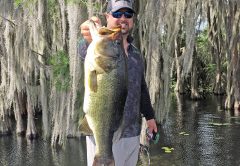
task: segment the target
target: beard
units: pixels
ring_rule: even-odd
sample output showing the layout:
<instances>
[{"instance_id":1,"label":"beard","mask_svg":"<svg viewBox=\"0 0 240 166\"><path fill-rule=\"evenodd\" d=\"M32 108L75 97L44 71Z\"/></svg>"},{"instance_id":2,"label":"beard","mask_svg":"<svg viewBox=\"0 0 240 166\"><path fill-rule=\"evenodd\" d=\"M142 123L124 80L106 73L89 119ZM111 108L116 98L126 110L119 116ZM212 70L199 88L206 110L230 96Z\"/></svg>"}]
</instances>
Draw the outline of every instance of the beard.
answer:
<instances>
[{"instance_id":1,"label":"beard","mask_svg":"<svg viewBox=\"0 0 240 166\"><path fill-rule=\"evenodd\" d=\"M123 35L128 34L128 31L124 29L121 29L121 32Z\"/></svg>"},{"instance_id":2,"label":"beard","mask_svg":"<svg viewBox=\"0 0 240 166\"><path fill-rule=\"evenodd\" d=\"M124 35L129 34L130 30L129 28L129 24L125 22L122 22L120 23L121 27L121 33Z\"/></svg>"}]
</instances>

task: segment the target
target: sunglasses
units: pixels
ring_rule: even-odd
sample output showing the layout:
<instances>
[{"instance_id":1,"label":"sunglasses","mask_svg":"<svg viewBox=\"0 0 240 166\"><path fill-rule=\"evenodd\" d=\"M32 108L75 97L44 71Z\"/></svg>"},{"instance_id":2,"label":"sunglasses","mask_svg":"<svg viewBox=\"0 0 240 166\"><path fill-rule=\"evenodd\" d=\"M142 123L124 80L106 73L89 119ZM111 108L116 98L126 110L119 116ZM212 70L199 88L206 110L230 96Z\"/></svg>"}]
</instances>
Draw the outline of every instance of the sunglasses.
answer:
<instances>
[{"instance_id":1,"label":"sunglasses","mask_svg":"<svg viewBox=\"0 0 240 166\"><path fill-rule=\"evenodd\" d=\"M122 16L123 14L125 18L132 18L134 14L134 13L126 11L125 12L115 11L117 12L113 12L111 13L114 18L121 18Z\"/></svg>"}]
</instances>

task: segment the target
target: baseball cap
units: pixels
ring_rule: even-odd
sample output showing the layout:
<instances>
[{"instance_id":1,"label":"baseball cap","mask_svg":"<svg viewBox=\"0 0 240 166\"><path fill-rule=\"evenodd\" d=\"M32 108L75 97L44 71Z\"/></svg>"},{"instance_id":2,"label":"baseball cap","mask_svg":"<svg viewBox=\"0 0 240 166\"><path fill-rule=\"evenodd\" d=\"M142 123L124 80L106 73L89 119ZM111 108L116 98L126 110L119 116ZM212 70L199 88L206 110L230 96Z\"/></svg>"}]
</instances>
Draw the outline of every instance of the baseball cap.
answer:
<instances>
[{"instance_id":1,"label":"baseball cap","mask_svg":"<svg viewBox=\"0 0 240 166\"><path fill-rule=\"evenodd\" d=\"M135 11L133 9L133 0L110 0L108 1L107 12L115 12L120 9L124 8L128 8L129 9L133 12L135 13Z\"/></svg>"}]
</instances>

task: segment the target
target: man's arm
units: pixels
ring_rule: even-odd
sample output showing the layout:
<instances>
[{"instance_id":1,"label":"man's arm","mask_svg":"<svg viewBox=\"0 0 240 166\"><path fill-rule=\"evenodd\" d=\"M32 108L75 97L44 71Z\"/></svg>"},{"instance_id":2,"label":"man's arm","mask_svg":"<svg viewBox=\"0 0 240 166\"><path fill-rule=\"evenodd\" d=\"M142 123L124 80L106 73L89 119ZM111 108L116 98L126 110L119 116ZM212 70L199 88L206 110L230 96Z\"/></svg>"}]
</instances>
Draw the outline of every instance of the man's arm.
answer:
<instances>
[{"instance_id":1,"label":"man's arm","mask_svg":"<svg viewBox=\"0 0 240 166\"><path fill-rule=\"evenodd\" d=\"M141 93L141 102L140 111L146 119L147 120L154 119L154 113L151 103L149 94L145 79L143 78L142 77Z\"/></svg>"},{"instance_id":2,"label":"man's arm","mask_svg":"<svg viewBox=\"0 0 240 166\"><path fill-rule=\"evenodd\" d=\"M154 111L151 104L149 92L148 90L144 76L142 77L141 94L141 100L140 111L143 115L147 121L147 125L151 133L154 129L155 132L157 132L157 124L156 126Z\"/></svg>"}]
</instances>

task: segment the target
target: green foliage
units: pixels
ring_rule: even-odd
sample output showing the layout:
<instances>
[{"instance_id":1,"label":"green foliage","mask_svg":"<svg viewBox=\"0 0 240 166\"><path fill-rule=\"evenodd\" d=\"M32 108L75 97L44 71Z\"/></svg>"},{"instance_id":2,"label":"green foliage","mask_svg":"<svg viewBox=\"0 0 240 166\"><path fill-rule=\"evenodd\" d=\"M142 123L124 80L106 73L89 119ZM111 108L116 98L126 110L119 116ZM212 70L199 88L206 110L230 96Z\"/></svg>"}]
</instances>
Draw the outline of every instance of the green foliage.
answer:
<instances>
[{"instance_id":1,"label":"green foliage","mask_svg":"<svg viewBox=\"0 0 240 166\"><path fill-rule=\"evenodd\" d=\"M16 7L20 6L23 2L23 0L15 0L14 3L15 8Z\"/></svg>"},{"instance_id":2,"label":"green foliage","mask_svg":"<svg viewBox=\"0 0 240 166\"><path fill-rule=\"evenodd\" d=\"M208 37L208 33L207 29L206 29L199 33L199 35L197 37L196 45L198 53L198 57L199 55L204 63L209 63L211 60L212 55L209 53L211 53L210 48L211 50L211 45L209 43Z\"/></svg>"},{"instance_id":3,"label":"green foliage","mask_svg":"<svg viewBox=\"0 0 240 166\"><path fill-rule=\"evenodd\" d=\"M226 60L225 60L222 65L222 69L224 73L227 73L227 69L229 65L228 61Z\"/></svg>"},{"instance_id":4,"label":"green foliage","mask_svg":"<svg viewBox=\"0 0 240 166\"><path fill-rule=\"evenodd\" d=\"M196 38L196 42L195 44L196 48L196 52L194 51L195 56L194 56L197 70L198 82L198 87L200 92L207 93L212 92L212 89L214 84L216 68L216 64L213 64L212 60L211 49L211 45L209 42L207 28L203 30L198 32L198 34ZM184 91L186 92L191 90L191 77L190 72L185 78L184 87ZM177 76L175 69L172 74L172 83L170 87L172 91L175 89ZM179 35L178 37L178 41L180 41L180 48L184 46L185 42L184 39L184 35Z\"/></svg>"},{"instance_id":5,"label":"green foliage","mask_svg":"<svg viewBox=\"0 0 240 166\"><path fill-rule=\"evenodd\" d=\"M60 91L65 91L69 89L70 83L71 82L69 70L69 58L65 51L58 51L58 52L50 57L48 61L50 66L51 66L53 78L52 77L53 83L53 84L59 92Z\"/></svg>"},{"instance_id":6,"label":"green foliage","mask_svg":"<svg viewBox=\"0 0 240 166\"><path fill-rule=\"evenodd\" d=\"M216 69L216 64L209 64L211 63L205 65L208 65L204 68L207 73L211 74L215 73Z\"/></svg>"},{"instance_id":7,"label":"green foliage","mask_svg":"<svg viewBox=\"0 0 240 166\"><path fill-rule=\"evenodd\" d=\"M48 0L47 3L49 17L50 21L49 19L50 22L54 22L54 20L59 20L60 18L60 11L57 5L57 1L55 0Z\"/></svg>"},{"instance_id":8,"label":"green foliage","mask_svg":"<svg viewBox=\"0 0 240 166\"><path fill-rule=\"evenodd\" d=\"M160 149L163 149L165 153L171 153L174 149L175 148L169 147L163 147Z\"/></svg>"},{"instance_id":9,"label":"green foliage","mask_svg":"<svg viewBox=\"0 0 240 166\"><path fill-rule=\"evenodd\" d=\"M209 63L205 63L203 69L201 76L203 77L201 77L202 81L202 85L201 85L204 90L208 92L212 92L214 82L215 78L216 64Z\"/></svg>"},{"instance_id":10,"label":"green foliage","mask_svg":"<svg viewBox=\"0 0 240 166\"><path fill-rule=\"evenodd\" d=\"M37 2L36 0L14 0L14 5L17 9L19 6L22 6L26 8L29 8L29 6Z\"/></svg>"},{"instance_id":11,"label":"green foliage","mask_svg":"<svg viewBox=\"0 0 240 166\"><path fill-rule=\"evenodd\" d=\"M78 4L82 4L86 6L87 6L88 0L65 0L66 3Z\"/></svg>"},{"instance_id":12,"label":"green foliage","mask_svg":"<svg viewBox=\"0 0 240 166\"><path fill-rule=\"evenodd\" d=\"M103 11L103 9L106 5L106 1L94 1L96 2L91 2L91 7L93 10L94 11L95 11L94 15L96 15L103 12L102 9ZM66 0L64 1L68 4L81 4L81 5L86 7L87 8L89 7L90 3L89 4L88 0Z\"/></svg>"},{"instance_id":13,"label":"green foliage","mask_svg":"<svg viewBox=\"0 0 240 166\"><path fill-rule=\"evenodd\" d=\"M56 0L48 0L47 2L48 6L48 10L50 10L50 11L54 9L56 5Z\"/></svg>"},{"instance_id":14,"label":"green foliage","mask_svg":"<svg viewBox=\"0 0 240 166\"><path fill-rule=\"evenodd\" d=\"M174 70L174 75L171 79L170 89L173 93L176 86L176 82L177 80L176 79L177 75L176 77L176 72Z\"/></svg>"},{"instance_id":15,"label":"green foliage","mask_svg":"<svg viewBox=\"0 0 240 166\"><path fill-rule=\"evenodd\" d=\"M96 11L100 11L101 7L101 3L95 2L93 5L93 6Z\"/></svg>"},{"instance_id":16,"label":"green foliage","mask_svg":"<svg viewBox=\"0 0 240 166\"><path fill-rule=\"evenodd\" d=\"M212 90L213 85L214 81L216 68L216 64L214 64L212 63L211 46L209 43L208 37L208 33L207 29L202 30L204 31L200 31L198 35L196 41L197 57L198 65L197 63L199 81L199 87L202 91L211 92Z\"/></svg>"}]
</instances>

